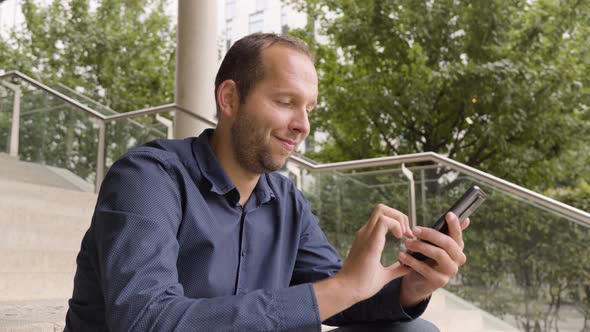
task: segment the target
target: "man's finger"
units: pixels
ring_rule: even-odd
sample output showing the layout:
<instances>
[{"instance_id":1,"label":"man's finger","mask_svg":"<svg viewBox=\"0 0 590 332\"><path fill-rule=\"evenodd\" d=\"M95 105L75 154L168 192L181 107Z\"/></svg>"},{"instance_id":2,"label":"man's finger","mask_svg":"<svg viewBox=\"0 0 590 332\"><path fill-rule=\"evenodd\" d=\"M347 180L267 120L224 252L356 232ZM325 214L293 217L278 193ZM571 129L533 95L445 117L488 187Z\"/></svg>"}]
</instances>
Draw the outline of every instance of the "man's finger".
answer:
<instances>
[{"instance_id":1,"label":"man's finger","mask_svg":"<svg viewBox=\"0 0 590 332\"><path fill-rule=\"evenodd\" d=\"M418 240L407 240L405 243L406 247L413 252L417 252L420 253L436 262L436 265L429 264L435 269L447 275L455 275L458 271L458 265L461 265L464 259L458 262L454 261L445 250L431 244Z\"/></svg>"},{"instance_id":2,"label":"man's finger","mask_svg":"<svg viewBox=\"0 0 590 332\"><path fill-rule=\"evenodd\" d=\"M383 215L383 211L386 206L380 203L375 206L375 207L366 225L369 230L372 231L375 226L378 222L381 215Z\"/></svg>"},{"instance_id":3,"label":"man's finger","mask_svg":"<svg viewBox=\"0 0 590 332\"><path fill-rule=\"evenodd\" d=\"M385 269L389 275L390 280L392 280L403 276L411 272L413 270L412 269L406 266L405 266L398 262L397 262L385 267Z\"/></svg>"},{"instance_id":4,"label":"man's finger","mask_svg":"<svg viewBox=\"0 0 590 332\"><path fill-rule=\"evenodd\" d=\"M389 218L394 220L400 224L401 228L402 234L408 234L408 231L411 235L411 231L409 231L409 223L408 218L401 212L380 203L375 208L372 213L370 218L366 225L370 233L372 233L374 228L379 222L379 221L382 216L386 216Z\"/></svg>"},{"instance_id":5,"label":"man's finger","mask_svg":"<svg viewBox=\"0 0 590 332\"><path fill-rule=\"evenodd\" d=\"M436 289L444 286L449 282L449 277L443 274L438 272L426 263L426 262L418 260L411 256L403 252L399 252L399 258L400 262L408 266L428 280L434 287Z\"/></svg>"},{"instance_id":6,"label":"man's finger","mask_svg":"<svg viewBox=\"0 0 590 332\"><path fill-rule=\"evenodd\" d=\"M456 241L450 237L438 231L431 228L423 227L417 227L414 229L414 233L419 239L430 242L435 245L445 250L452 259L457 262L462 261L464 256L462 252L462 249Z\"/></svg>"},{"instance_id":7,"label":"man's finger","mask_svg":"<svg viewBox=\"0 0 590 332\"><path fill-rule=\"evenodd\" d=\"M464 243L462 237L462 231L460 223L457 217L454 213L450 212L445 215L445 220L447 224L449 232L449 236L458 244L461 249L463 249L464 245Z\"/></svg>"},{"instance_id":8,"label":"man's finger","mask_svg":"<svg viewBox=\"0 0 590 332\"><path fill-rule=\"evenodd\" d=\"M403 234L404 234L410 237L414 237L410 227L409 220L408 216L403 213L402 212L392 208L385 205L383 207L383 213L389 217L399 221L403 226Z\"/></svg>"},{"instance_id":9,"label":"man's finger","mask_svg":"<svg viewBox=\"0 0 590 332\"><path fill-rule=\"evenodd\" d=\"M403 235L403 231L401 223L399 221L389 217L385 215L381 215L376 226L373 230L372 236L381 237L385 237L387 231L391 231L392 234L397 238L401 238Z\"/></svg>"},{"instance_id":10,"label":"man's finger","mask_svg":"<svg viewBox=\"0 0 590 332\"><path fill-rule=\"evenodd\" d=\"M466 218L461 224L461 229L464 230L469 227L470 223L470 219L468 218Z\"/></svg>"}]
</instances>

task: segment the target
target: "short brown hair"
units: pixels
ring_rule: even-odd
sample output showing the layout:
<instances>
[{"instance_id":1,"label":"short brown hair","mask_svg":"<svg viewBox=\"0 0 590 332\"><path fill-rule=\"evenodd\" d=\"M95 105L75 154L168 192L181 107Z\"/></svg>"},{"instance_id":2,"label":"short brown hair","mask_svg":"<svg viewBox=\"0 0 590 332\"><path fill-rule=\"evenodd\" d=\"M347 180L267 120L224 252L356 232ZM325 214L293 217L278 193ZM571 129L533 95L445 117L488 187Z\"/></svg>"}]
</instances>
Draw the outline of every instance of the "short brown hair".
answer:
<instances>
[{"instance_id":1,"label":"short brown hair","mask_svg":"<svg viewBox=\"0 0 590 332\"><path fill-rule=\"evenodd\" d=\"M251 89L264 75L262 59L262 50L276 44L290 48L300 52L308 56L313 63L314 59L305 42L295 37L270 33L255 33L246 36L235 42L228 51L223 60L218 71L215 81L215 97L218 114L220 109L217 99L217 91L222 82L229 79L235 82L239 93L240 103L244 103Z\"/></svg>"}]
</instances>

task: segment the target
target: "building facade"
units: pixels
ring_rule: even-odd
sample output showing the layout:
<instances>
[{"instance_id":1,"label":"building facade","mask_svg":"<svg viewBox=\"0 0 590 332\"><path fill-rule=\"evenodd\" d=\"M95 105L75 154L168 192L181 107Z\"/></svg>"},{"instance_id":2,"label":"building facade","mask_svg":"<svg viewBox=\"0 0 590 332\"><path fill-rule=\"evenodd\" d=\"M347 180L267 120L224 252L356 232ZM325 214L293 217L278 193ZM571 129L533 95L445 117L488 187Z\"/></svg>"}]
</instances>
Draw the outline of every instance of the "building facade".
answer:
<instances>
[{"instance_id":1,"label":"building facade","mask_svg":"<svg viewBox=\"0 0 590 332\"><path fill-rule=\"evenodd\" d=\"M297 11L284 0L222 0L224 4L223 8L219 8L223 11L223 20L219 24L220 34L222 37L221 53L224 54L235 41L250 33L263 32L286 33L289 29L305 27L306 22L306 18L305 14Z\"/></svg>"}]
</instances>

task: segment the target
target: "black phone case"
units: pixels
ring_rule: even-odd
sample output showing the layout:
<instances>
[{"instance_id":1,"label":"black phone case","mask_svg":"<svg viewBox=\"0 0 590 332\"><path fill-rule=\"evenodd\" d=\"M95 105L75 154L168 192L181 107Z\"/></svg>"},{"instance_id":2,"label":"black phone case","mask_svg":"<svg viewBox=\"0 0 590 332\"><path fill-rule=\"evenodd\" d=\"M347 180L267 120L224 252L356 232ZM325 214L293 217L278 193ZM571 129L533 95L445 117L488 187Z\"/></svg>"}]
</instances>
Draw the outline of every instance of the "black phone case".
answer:
<instances>
[{"instance_id":1,"label":"black phone case","mask_svg":"<svg viewBox=\"0 0 590 332\"><path fill-rule=\"evenodd\" d=\"M437 221L430 227L448 235L448 226L446 222L445 217L448 212L452 212L456 214L460 222L462 222L468 217L484 202L487 197L487 194L477 186L473 186L467 190L458 201L437 220ZM406 253L421 261L425 260L427 257L420 253L407 250Z\"/></svg>"}]
</instances>

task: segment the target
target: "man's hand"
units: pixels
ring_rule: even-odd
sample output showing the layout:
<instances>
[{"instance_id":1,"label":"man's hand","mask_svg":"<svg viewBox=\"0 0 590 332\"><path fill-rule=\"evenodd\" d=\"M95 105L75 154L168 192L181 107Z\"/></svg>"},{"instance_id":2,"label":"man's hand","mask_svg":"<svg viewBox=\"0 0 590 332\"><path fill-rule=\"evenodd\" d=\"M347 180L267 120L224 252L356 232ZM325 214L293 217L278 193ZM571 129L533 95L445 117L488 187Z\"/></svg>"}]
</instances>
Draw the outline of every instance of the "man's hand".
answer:
<instances>
[{"instance_id":1,"label":"man's hand","mask_svg":"<svg viewBox=\"0 0 590 332\"><path fill-rule=\"evenodd\" d=\"M380 261L386 240L387 231L391 232L396 238L400 238L404 235L413 237L407 216L399 211L379 203L374 210L368 222L361 228L357 232L348 255L341 270L334 276L314 284L314 289L318 303L321 319L324 320L356 303L372 296L382 289L389 282L412 271L398 262L384 268Z\"/></svg>"},{"instance_id":2,"label":"man's hand","mask_svg":"<svg viewBox=\"0 0 590 332\"><path fill-rule=\"evenodd\" d=\"M422 227L415 227L413 232L416 237L424 241L409 239L405 243L406 248L412 251L421 253L430 258L425 261L420 261L400 251L399 258L402 263L412 268L412 272L403 277L401 287L400 302L405 309L414 306L427 297L435 290L446 285L452 277L458 273L459 269L466 261L466 257L463 252L464 244L462 237L462 232L469 224L469 218L461 224L454 213L448 213L445 217L449 231L448 236L433 229ZM432 242L430 244L423 241Z\"/></svg>"}]
</instances>

